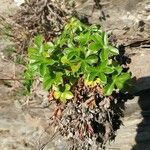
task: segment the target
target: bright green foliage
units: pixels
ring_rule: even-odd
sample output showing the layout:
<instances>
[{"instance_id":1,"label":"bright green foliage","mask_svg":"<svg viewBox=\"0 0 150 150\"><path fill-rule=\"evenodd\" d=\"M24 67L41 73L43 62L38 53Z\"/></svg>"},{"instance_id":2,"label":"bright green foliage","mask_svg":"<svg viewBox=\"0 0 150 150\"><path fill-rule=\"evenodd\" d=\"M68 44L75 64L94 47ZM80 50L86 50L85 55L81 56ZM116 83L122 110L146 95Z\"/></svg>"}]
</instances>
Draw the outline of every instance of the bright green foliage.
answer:
<instances>
[{"instance_id":1,"label":"bright green foliage","mask_svg":"<svg viewBox=\"0 0 150 150\"><path fill-rule=\"evenodd\" d=\"M54 90L55 90L54 94L54 98L57 99L61 100L60 101L65 103L67 99L68 100L73 98L73 95L70 90L70 85L68 84L66 84L64 89L61 90L60 88L54 86L53 89Z\"/></svg>"},{"instance_id":2,"label":"bright green foliage","mask_svg":"<svg viewBox=\"0 0 150 150\"><path fill-rule=\"evenodd\" d=\"M45 42L42 36L36 36L34 40L34 45L28 48L28 52L29 62L25 76L27 80L28 89L32 83L33 78L38 77L42 80L44 88L48 90L53 90L55 99L58 99L63 102L73 98L73 95L71 91L71 88L79 78L81 75L86 82L93 83L96 81L104 87L104 91L106 95L111 95L114 90L117 89L122 90L125 85L127 80L129 80L131 75L128 73L122 73L122 67L111 59L114 56L119 54L118 49L114 48L109 44L107 34L99 29L96 25L89 26L82 24L78 19L72 18L70 22L66 25L62 33L53 43L49 42Z\"/></svg>"}]
</instances>

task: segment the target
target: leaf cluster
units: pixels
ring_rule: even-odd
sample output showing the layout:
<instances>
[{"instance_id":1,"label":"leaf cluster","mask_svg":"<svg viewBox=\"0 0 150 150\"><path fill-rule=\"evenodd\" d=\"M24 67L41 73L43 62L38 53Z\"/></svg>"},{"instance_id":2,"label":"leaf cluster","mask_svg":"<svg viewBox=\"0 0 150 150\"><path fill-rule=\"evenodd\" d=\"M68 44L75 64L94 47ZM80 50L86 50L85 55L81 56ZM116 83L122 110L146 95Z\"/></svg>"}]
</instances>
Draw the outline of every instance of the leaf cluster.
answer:
<instances>
[{"instance_id":1,"label":"leaf cluster","mask_svg":"<svg viewBox=\"0 0 150 150\"><path fill-rule=\"evenodd\" d=\"M98 26L94 25L88 26L82 23L78 20L76 18L72 18L69 23L65 26L63 31L61 35L53 42L45 42L43 37L39 35L34 38L34 44L28 48L28 55L29 61L26 72L25 71L26 82L28 86L28 90L30 88L33 80L36 77L40 78L43 83L43 87L47 90L51 90L54 91L54 97L59 100L63 102L73 98L73 92L72 88L80 77L82 77L87 85L92 86L99 83L103 88L105 96L110 96L115 89L123 90L127 82L131 78L131 74L126 72L125 74L123 71L123 67L112 58L119 54L119 50L110 45L107 34L101 30Z\"/></svg>"}]
</instances>

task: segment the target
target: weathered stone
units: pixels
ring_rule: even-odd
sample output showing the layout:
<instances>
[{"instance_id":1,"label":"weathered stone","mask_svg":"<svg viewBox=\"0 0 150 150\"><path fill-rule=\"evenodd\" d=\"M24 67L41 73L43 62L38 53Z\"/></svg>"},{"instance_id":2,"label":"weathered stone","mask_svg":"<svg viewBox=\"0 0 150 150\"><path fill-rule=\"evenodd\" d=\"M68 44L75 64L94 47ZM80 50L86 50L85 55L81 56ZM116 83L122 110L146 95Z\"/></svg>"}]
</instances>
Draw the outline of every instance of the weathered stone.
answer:
<instances>
[{"instance_id":1,"label":"weathered stone","mask_svg":"<svg viewBox=\"0 0 150 150\"><path fill-rule=\"evenodd\" d=\"M132 76L137 78L136 79L136 80L134 84L135 88L135 91L138 92L146 89L150 89L150 48L144 48L146 49L138 48L134 48L130 50L129 54L131 59L131 63L129 65L130 71L132 72Z\"/></svg>"},{"instance_id":2,"label":"weathered stone","mask_svg":"<svg viewBox=\"0 0 150 150\"><path fill-rule=\"evenodd\" d=\"M150 4L146 6L145 7L145 11L150 12Z\"/></svg>"},{"instance_id":3,"label":"weathered stone","mask_svg":"<svg viewBox=\"0 0 150 150\"><path fill-rule=\"evenodd\" d=\"M45 145L45 150L67 150L70 144L63 138L59 135L52 139L51 138L54 132L51 128L48 127L50 114L52 109L45 108L47 103L46 94L40 89L39 93L36 98L31 100L26 97L14 96L13 90L16 85L15 81L8 83L1 81L0 85L0 147L4 150L10 150L14 149L21 150L36 150L41 148ZM93 12L94 1L90 0L79 0L78 11L88 16L90 23L96 23L101 24L103 29L113 32L120 43L127 45L131 43L135 40L148 39L150 32L148 4L149 0L101 0L101 9L95 8ZM149 90L143 95L140 95L126 102L126 107L125 117L123 121L124 126L121 126L120 130L118 130L116 138L114 142L107 146L106 150L116 149L121 150L149 150L150 146L150 124L149 120L150 112ZM149 48L134 48L126 47L126 53L131 57L132 61L130 65L130 69L134 76L138 77L138 82L136 83L137 91L140 91L144 89L149 89L150 81L149 79L150 75L150 52ZM0 78L7 77L12 77L14 74L14 65L16 70L15 72L18 78L18 74L22 68L22 67L16 65L9 60L6 60L3 50L9 42L0 39ZM0 0L0 14L9 14L15 7L11 0ZM145 24L143 25L144 29L141 33L139 23L142 19ZM16 87L15 90L20 91ZM147 97L144 96L147 94Z\"/></svg>"}]
</instances>

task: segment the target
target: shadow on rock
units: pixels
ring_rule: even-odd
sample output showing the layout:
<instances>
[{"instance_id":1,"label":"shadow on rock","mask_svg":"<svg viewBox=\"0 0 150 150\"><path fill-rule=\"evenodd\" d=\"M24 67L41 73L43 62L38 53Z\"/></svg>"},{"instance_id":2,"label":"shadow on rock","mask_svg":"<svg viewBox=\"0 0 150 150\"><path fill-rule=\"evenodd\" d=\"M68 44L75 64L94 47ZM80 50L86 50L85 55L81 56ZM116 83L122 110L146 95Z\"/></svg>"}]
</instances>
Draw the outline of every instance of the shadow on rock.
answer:
<instances>
[{"instance_id":1,"label":"shadow on rock","mask_svg":"<svg viewBox=\"0 0 150 150\"><path fill-rule=\"evenodd\" d=\"M150 150L150 88L145 90L144 90L135 94L138 96L139 96L139 98L138 103L141 109L141 114L143 118L142 122L141 123L137 125L137 134L135 139L136 141L136 145L133 146L132 150ZM148 77L144 78L139 79L141 82L141 79L144 81L146 81L150 80L150 77Z\"/></svg>"}]
</instances>

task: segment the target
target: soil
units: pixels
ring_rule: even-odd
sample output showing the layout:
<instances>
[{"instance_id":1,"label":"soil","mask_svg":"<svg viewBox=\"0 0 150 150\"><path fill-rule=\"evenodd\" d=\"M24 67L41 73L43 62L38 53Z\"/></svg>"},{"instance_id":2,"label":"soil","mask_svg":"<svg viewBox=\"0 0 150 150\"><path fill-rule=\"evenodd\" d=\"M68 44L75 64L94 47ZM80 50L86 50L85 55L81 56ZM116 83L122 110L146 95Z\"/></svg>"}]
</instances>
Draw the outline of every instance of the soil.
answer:
<instances>
[{"instance_id":1,"label":"soil","mask_svg":"<svg viewBox=\"0 0 150 150\"><path fill-rule=\"evenodd\" d=\"M90 23L96 23L101 25L103 29L113 34L113 39L117 39L117 43L123 44L126 51L126 55L130 56L132 61L129 65L130 69L133 73L133 77L136 76L137 80L135 83L136 95L134 99L130 100L126 103L127 108L123 120L123 124L117 133L117 136L114 142L107 146L106 150L142 150L140 149L149 150L150 148L150 124L149 120L150 112L150 100L149 102L150 94L150 49L150 4L149 0L101 0L99 6L95 6L94 0L78 0L78 5L76 8L80 15L86 15L88 18ZM14 150L12 149L23 150L64 150L69 149L69 143L58 134L53 140L53 135L54 131L49 127L49 119L52 108L50 109L47 105L47 93L38 88L38 95L35 88L35 93L34 97L25 97L22 92L22 85L19 80L11 81L1 79L14 78L19 79L24 68L22 64L16 64L16 56L8 51L8 47L12 47L12 43L0 33L0 142L1 140L0 147L4 150ZM19 9L12 0L0 0L0 16L7 17L18 9Z\"/></svg>"}]
</instances>

